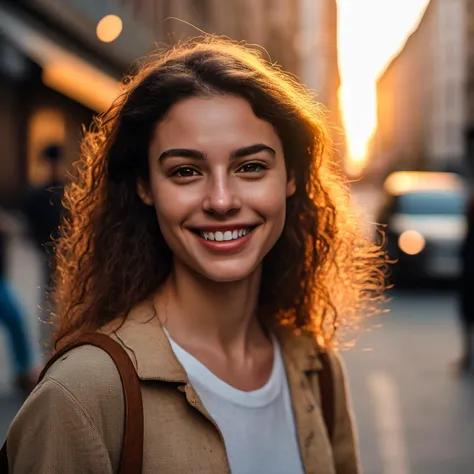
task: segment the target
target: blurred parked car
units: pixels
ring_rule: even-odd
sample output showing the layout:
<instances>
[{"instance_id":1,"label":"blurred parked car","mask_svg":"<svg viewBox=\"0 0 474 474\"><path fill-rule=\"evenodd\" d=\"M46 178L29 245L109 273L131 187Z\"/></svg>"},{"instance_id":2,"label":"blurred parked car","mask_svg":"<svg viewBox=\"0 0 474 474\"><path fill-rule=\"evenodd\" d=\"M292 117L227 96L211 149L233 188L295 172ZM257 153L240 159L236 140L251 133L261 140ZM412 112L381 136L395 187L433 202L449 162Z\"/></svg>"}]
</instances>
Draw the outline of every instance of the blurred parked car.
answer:
<instances>
[{"instance_id":1,"label":"blurred parked car","mask_svg":"<svg viewBox=\"0 0 474 474\"><path fill-rule=\"evenodd\" d=\"M465 207L467 195L462 178L458 175L451 173L427 172L394 172L385 181L385 200L379 212L377 222L385 225L385 244L389 258L397 261L391 268L392 282L401 284L423 279L453 279L460 276L461 268L461 247L466 231Z\"/></svg>"}]
</instances>

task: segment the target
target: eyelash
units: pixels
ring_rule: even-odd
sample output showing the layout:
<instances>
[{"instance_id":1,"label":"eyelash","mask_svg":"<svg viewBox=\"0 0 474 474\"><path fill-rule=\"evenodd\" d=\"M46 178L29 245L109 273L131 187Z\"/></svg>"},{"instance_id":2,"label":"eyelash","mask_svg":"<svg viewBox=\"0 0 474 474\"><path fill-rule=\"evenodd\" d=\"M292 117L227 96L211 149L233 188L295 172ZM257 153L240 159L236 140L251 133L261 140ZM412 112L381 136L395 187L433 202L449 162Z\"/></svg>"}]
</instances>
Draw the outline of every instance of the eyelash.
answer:
<instances>
[{"instance_id":1,"label":"eyelash","mask_svg":"<svg viewBox=\"0 0 474 474\"><path fill-rule=\"evenodd\" d=\"M171 171L169 175L170 177L185 178L191 178L197 175L195 174L190 175L186 176L182 176L178 174L184 170L190 170L193 172L198 173L197 170L189 166L183 166ZM267 165L261 162L249 162L242 165L238 170L238 171L245 167L251 166L255 166L260 168L259 170L255 170L244 172L245 173L260 173L268 169Z\"/></svg>"},{"instance_id":2,"label":"eyelash","mask_svg":"<svg viewBox=\"0 0 474 474\"><path fill-rule=\"evenodd\" d=\"M260 170L256 171L255 170L251 171L246 171L249 173L259 173L268 169L268 166L265 164L261 162L253 161L255 162L249 162L242 165L239 169L239 170L245 167L250 166L256 166L260 168Z\"/></svg>"},{"instance_id":3,"label":"eyelash","mask_svg":"<svg viewBox=\"0 0 474 474\"><path fill-rule=\"evenodd\" d=\"M171 171L169 175L170 177L187 178L196 176L197 175L180 176L181 175L177 174L184 170L190 170L197 173L197 170L188 166L183 166Z\"/></svg>"}]
</instances>

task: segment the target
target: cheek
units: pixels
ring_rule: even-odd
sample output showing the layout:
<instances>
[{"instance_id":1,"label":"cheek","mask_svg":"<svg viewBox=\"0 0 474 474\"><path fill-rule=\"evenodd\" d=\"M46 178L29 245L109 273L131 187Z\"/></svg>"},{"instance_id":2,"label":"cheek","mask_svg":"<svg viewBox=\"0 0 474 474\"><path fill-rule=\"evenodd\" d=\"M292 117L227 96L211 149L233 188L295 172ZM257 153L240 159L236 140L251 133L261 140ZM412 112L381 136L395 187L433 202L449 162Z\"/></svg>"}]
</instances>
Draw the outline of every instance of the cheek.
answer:
<instances>
[{"instance_id":1,"label":"cheek","mask_svg":"<svg viewBox=\"0 0 474 474\"><path fill-rule=\"evenodd\" d=\"M286 208L286 184L281 180L270 180L266 186L258 187L256 186L252 191L247 194L249 204L259 213L268 219L284 217Z\"/></svg>"},{"instance_id":2,"label":"cheek","mask_svg":"<svg viewBox=\"0 0 474 474\"><path fill-rule=\"evenodd\" d=\"M197 197L193 190L188 188L184 189L166 180L156 180L152 185L152 189L153 199L159 220L160 226L168 224L171 225L181 223L196 207Z\"/></svg>"},{"instance_id":3,"label":"cheek","mask_svg":"<svg viewBox=\"0 0 474 474\"><path fill-rule=\"evenodd\" d=\"M174 194L171 196L162 189L161 192L154 192L154 200L158 224L165 241L174 254L181 252L182 250L179 236L181 227L188 214L189 205L186 201L185 197Z\"/></svg>"}]
</instances>

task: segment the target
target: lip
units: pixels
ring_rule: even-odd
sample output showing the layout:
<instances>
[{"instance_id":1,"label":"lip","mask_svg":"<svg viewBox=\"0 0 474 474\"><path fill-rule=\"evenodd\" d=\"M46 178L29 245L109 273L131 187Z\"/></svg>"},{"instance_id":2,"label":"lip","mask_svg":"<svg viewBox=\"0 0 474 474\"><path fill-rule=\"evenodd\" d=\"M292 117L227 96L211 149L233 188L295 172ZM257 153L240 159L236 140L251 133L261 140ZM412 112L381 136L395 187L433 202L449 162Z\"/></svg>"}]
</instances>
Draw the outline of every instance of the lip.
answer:
<instances>
[{"instance_id":1,"label":"lip","mask_svg":"<svg viewBox=\"0 0 474 474\"><path fill-rule=\"evenodd\" d=\"M215 241L207 240L194 232L191 232L195 237L200 242L202 246L211 251L217 253L228 253L235 252L239 250L248 244L252 237L255 229L244 236L234 240L226 241ZM222 226L218 228L216 227L212 227L209 229L222 230L233 230L242 228L241 226L233 227L224 227ZM198 228L200 230L206 228ZM214 230L208 230L211 232Z\"/></svg>"},{"instance_id":2,"label":"lip","mask_svg":"<svg viewBox=\"0 0 474 474\"><path fill-rule=\"evenodd\" d=\"M251 227L254 228L259 224L247 224L226 224L216 225L198 226L190 228L192 230L202 232L230 231L249 228Z\"/></svg>"}]
</instances>

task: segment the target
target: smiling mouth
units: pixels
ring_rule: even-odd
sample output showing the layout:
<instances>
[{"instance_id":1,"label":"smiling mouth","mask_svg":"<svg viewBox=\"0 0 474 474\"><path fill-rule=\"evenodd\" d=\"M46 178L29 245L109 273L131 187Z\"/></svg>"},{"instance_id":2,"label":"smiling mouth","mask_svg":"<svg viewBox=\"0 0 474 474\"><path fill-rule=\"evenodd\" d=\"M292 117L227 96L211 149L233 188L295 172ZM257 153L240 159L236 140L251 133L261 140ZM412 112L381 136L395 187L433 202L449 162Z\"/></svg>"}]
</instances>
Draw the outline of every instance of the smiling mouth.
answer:
<instances>
[{"instance_id":1,"label":"smiling mouth","mask_svg":"<svg viewBox=\"0 0 474 474\"><path fill-rule=\"evenodd\" d=\"M221 242L227 242L240 239L253 231L257 226L256 224L255 226L243 227L239 229L226 230L224 227L222 230L214 231L202 231L198 229L191 229L191 231L205 240Z\"/></svg>"}]
</instances>

